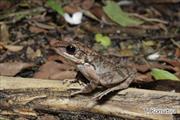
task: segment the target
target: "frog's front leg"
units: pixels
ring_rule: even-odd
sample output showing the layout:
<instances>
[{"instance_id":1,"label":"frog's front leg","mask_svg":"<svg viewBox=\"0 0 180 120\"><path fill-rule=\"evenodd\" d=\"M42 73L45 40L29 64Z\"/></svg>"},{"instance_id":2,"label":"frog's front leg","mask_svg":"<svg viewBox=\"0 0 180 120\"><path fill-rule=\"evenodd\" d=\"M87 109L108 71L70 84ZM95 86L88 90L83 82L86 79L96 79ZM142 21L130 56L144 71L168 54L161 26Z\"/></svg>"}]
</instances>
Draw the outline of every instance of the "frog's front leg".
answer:
<instances>
[{"instance_id":1,"label":"frog's front leg","mask_svg":"<svg viewBox=\"0 0 180 120\"><path fill-rule=\"evenodd\" d=\"M97 86L99 83L99 76L97 75L95 70L93 66L87 63L81 65L77 65L77 69L84 75L84 77L90 81L90 83L88 84L83 88L79 91L72 93L71 96L82 93L89 93L93 91Z\"/></svg>"}]
</instances>

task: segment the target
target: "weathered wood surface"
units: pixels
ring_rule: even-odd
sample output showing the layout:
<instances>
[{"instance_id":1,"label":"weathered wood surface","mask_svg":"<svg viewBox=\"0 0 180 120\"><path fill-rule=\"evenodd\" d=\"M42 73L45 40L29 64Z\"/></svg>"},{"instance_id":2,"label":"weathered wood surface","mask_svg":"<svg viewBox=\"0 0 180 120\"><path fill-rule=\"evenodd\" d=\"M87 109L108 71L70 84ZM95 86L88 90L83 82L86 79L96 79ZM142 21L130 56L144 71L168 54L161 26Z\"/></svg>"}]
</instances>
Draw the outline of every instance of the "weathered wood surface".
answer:
<instances>
[{"instance_id":1,"label":"weathered wood surface","mask_svg":"<svg viewBox=\"0 0 180 120\"><path fill-rule=\"evenodd\" d=\"M164 110L168 108L177 114L180 114L180 93L146 90L133 88L129 88L125 90L119 92L107 100L103 103L99 102L99 104L91 100L92 96L98 93L94 93L90 95L78 95L74 97L69 97L71 91L83 88L77 83L72 83L67 80L44 80L24 78L12 77L6 77L0 76L0 118L3 117L21 116L26 117L35 117L35 118L39 115L39 111L50 111L56 112L65 110L70 111L74 111L79 112L84 111L101 114L111 115L125 118L134 119L140 119L167 120L171 120L174 116L171 114L151 114L152 109L162 109ZM149 115L148 110L151 110ZM110 96L106 96L107 99Z\"/></svg>"}]
</instances>

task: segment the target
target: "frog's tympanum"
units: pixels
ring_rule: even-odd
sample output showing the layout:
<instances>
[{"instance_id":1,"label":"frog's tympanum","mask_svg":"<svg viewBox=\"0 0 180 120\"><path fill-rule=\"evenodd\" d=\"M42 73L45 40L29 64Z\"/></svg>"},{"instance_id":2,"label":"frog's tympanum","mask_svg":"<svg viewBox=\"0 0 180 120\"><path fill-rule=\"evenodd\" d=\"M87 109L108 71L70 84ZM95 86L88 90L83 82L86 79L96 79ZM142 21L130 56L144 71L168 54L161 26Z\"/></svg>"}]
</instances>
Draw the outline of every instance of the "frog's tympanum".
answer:
<instances>
[{"instance_id":1,"label":"frog's tympanum","mask_svg":"<svg viewBox=\"0 0 180 120\"><path fill-rule=\"evenodd\" d=\"M74 64L79 72L80 71L89 82L86 86L79 91L72 93L72 95L75 95L81 93L89 93L93 91L98 86L106 87L107 89L94 97L94 99L98 100L102 98L105 95L113 91L121 90L127 88L131 82L132 82L135 77L136 73L136 69L132 68L126 64L128 63L121 60L118 61L112 58L107 57L99 54L93 50L87 47L81 43L76 41L72 41L68 42L64 41L64 42L54 49L58 54L74 63Z\"/></svg>"}]
</instances>

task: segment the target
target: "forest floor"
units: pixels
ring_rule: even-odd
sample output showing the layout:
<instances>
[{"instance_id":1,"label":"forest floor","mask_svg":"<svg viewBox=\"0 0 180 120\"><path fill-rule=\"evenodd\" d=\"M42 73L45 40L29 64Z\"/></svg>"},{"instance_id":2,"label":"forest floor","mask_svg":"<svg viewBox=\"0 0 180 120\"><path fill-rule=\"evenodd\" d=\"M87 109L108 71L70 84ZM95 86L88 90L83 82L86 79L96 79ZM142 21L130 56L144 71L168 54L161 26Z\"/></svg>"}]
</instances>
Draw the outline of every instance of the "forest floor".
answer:
<instances>
[{"instance_id":1,"label":"forest floor","mask_svg":"<svg viewBox=\"0 0 180 120\"><path fill-rule=\"evenodd\" d=\"M98 52L102 55L106 55L107 59L112 59L108 56L112 55L117 57L130 59L133 63L134 67L137 68L138 74L137 79L130 85L133 87L155 90L180 92L179 82L180 76L180 2L177 0L150 0L137 0L133 1L129 0L116 0L109 2L102 0L55 0L57 1L47 0L15 0L1 0L0 3L0 76L32 78L56 80L75 79L77 75L76 69L67 62L52 49L58 41L62 41L69 38L75 41L79 41L89 47L89 48ZM93 114L94 119L105 119L106 117ZM88 118L85 113L83 117L81 115L75 119L82 117ZM47 116L51 118L48 119L57 119L51 116ZM65 14L70 16L66 17L65 18ZM106 119L114 119L110 117Z\"/></svg>"}]
</instances>

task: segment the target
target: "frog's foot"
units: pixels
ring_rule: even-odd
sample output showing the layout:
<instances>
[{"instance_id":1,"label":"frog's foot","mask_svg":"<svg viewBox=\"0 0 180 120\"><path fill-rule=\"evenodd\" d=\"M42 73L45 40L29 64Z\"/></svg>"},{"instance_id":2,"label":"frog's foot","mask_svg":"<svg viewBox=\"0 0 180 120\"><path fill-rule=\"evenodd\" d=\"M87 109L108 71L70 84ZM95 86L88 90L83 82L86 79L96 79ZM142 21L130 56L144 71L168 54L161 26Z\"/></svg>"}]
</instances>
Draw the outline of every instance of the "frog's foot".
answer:
<instances>
[{"instance_id":1,"label":"frog's foot","mask_svg":"<svg viewBox=\"0 0 180 120\"><path fill-rule=\"evenodd\" d=\"M80 90L72 93L71 94L70 96L72 96L83 93L91 93L97 86L97 84L91 81L90 83Z\"/></svg>"},{"instance_id":2,"label":"frog's foot","mask_svg":"<svg viewBox=\"0 0 180 120\"><path fill-rule=\"evenodd\" d=\"M101 99L101 98L107 94L108 93L101 92L100 94L96 95L92 98L92 101L97 101Z\"/></svg>"},{"instance_id":3,"label":"frog's foot","mask_svg":"<svg viewBox=\"0 0 180 120\"><path fill-rule=\"evenodd\" d=\"M69 82L70 84L77 83L80 85L84 85L83 84L80 79L71 79L73 80L69 80Z\"/></svg>"},{"instance_id":4,"label":"frog's foot","mask_svg":"<svg viewBox=\"0 0 180 120\"><path fill-rule=\"evenodd\" d=\"M91 99L96 101L101 100L101 98L111 92L117 90L115 89L119 89L117 88L113 87L115 88L110 88L96 95Z\"/></svg>"},{"instance_id":5,"label":"frog's foot","mask_svg":"<svg viewBox=\"0 0 180 120\"><path fill-rule=\"evenodd\" d=\"M75 92L74 92L70 94L70 97L72 97L78 94L82 93L82 91L80 90Z\"/></svg>"},{"instance_id":6,"label":"frog's foot","mask_svg":"<svg viewBox=\"0 0 180 120\"><path fill-rule=\"evenodd\" d=\"M101 100L101 98L111 92L122 89L126 88L128 87L122 87L124 88L121 87L120 89L120 86L115 86L117 87L110 88L94 96L92 99L98 101L96 100Z\"/></svg>"},{"instance_id":7,"label":"frog's foot","mask_svg":"<svg viewBox=\"0 0 180 120\"><path fill-rule=\"evenodd\" d=\"M75 83L78 82L78 79L73 79L71 80L67 80L71 83Z\"/></svg>"}]
</instances>

